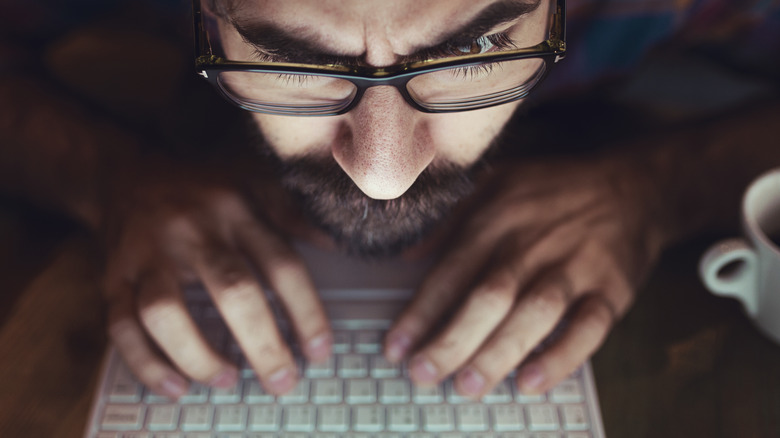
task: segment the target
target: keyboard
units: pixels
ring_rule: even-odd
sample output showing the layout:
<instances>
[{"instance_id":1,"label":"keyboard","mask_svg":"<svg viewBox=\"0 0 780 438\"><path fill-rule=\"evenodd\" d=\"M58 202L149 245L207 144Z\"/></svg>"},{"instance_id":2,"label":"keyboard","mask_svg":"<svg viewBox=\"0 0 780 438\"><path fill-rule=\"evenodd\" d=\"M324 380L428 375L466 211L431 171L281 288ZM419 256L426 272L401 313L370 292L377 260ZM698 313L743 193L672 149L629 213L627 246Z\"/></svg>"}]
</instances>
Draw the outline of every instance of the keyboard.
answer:
<instances>
[{"instance_id":1,"label":"keyboard","mask_svg":"<svg viewBox=\"0 0 780 438\"><path fill-rule=\"evenodd\" d=\"M241 367L240 382L232 389L215 389L196 383L192 384L187 394L175 402L155 394L136 381L113 347L108 353L85 438L600 438L604 436L591 368L588 363L546 394L534 396L519 393L510 375L481 400L476 402L458 395L451 379L433 388L418 388L410 383L405 366L391 364L381 355L381 341L390 321L333 321L334 335L333 355L326 363L310 364L300 361L301 379L295 390L280 397L265 392L213 307L206 299L190 301L190 309L210 343Z\"/></svg>"}]
</instances>

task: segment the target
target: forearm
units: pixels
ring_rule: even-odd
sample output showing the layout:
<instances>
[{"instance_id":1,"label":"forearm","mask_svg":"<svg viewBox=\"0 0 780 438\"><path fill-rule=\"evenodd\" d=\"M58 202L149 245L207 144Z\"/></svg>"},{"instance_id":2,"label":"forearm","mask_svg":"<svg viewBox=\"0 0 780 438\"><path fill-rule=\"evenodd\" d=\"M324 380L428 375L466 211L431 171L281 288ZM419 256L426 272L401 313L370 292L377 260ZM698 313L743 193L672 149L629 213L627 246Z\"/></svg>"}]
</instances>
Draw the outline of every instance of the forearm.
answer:
<instances>
[{"instance_id":1,"label":"forearm","mask_svg":"<svg viewBox=\"0 0 780 438\"><path fill-rule=\"evenodd\" d=\"M737 114L708 121L674 134L649 140L638 154L632 154L630 159L644 176L647 187L649 211L658 225L663 247L701 233L733 229L738 225L741 195L747 186L757 175L780 164L780 102L776 101L769 104L753 107Z\"/></svg>"},{"instance_id":2,"label":"forearm","mask_svg":"<svg viewBox=\"0 0 780 438\"><path fill-rule=\"evenodd\" d=\"M137 150L135 139L103 118L89 112L84 108L59 94L55 88L27 78L12 76L0 79L0 139L0 192L29 199L36 203L62 211L91 226L95 226L101 221L100 204L108 185L108 178L132 161Z\"/></svg>"}]
</instances>

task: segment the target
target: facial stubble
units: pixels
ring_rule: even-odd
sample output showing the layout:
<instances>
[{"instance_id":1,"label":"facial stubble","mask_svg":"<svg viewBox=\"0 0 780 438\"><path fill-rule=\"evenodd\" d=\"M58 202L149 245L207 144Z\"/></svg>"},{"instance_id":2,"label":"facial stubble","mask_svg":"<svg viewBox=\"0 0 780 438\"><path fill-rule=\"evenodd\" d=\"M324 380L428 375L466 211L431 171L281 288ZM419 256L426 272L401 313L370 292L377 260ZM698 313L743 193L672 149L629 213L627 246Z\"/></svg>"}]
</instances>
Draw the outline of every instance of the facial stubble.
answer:
<instances>
[{"instance_id":1,"label":"facial stubble","mask_svg":"<svg viewBox=\"0 0 780 438\"><path fill-rule=\"evenodd\" d=\"M472 170L451 164L432 165L422 172L412 186L400 197L390 200L377 200L366 196L332 158L328 157L301 157L283 160L276 158L280 181L296 200L297 204L310 223L328 233L338 245L349 253L366 258L376 258L394 255L419 242L446 219L457 204L473 191Z\"/></svg>"}]
</instances>

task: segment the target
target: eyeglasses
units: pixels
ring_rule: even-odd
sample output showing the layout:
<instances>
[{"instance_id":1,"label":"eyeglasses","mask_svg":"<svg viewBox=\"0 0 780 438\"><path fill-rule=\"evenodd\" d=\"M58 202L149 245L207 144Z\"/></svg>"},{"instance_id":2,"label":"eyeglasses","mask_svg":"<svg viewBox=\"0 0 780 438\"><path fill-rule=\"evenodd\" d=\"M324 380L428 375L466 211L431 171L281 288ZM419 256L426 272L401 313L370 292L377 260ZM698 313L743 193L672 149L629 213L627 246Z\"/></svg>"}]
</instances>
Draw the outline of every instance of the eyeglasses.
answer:
<instances>
[{"instance_id":1,"label":"eyeglasses","mask_svg":"<svg viewBox=\"0 0 780 438\"><path fill-rule=\"evenodd\" d=\"M524 98L533 87L540 82L554 64L564 58L566 49L565 36L565 0L540 0L549 3L550 17L542 35L534 38L542 41L519 49L511 39L500 47L497 41L488 52L444 57L377 68L363 65L347 65L337 64L319 65L282 62L258 62L230 60L214 51L220 51L218 34L212 26L219 18L209 11L201 10L201 0L193 0L196 67L197 72L217 88L229 101L246 110L269 114L293 116L323 116L344 114L356 106L367 89L378 86L394 86L408 104L420 111L428 113L445 113L466 111L496 106Z\"/></svg>"}]
</instances>

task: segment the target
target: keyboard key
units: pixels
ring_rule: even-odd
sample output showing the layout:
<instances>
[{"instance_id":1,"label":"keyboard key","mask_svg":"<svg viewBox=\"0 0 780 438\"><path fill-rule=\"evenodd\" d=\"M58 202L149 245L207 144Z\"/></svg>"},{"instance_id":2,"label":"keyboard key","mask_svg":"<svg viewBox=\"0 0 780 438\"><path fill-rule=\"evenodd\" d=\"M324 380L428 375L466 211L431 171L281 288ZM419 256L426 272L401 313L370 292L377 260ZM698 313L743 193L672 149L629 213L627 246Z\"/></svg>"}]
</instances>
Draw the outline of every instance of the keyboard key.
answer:
<instances>
[{"instance_id":1,"label":"keyboard key","mask_svg":"<svg viewBox=\"0 0 780 438\"><path fill-rule=\"evenodd\" d=\"M429 432L435 432L450 431L454 430L455 423L453 411L451 406L443 405L426 405L422 407L423 429Z\"/></svg>"},{"instance_id":2,"label":"keyboard key","mask_svg":"<svg viewBox=\"0 0 780 438\"><path fill-rule=\"evenodd\" d=\"M401 406L391 406L387 408L387 413L388 417L387 426L388 430L396 432L408 432L417 431L419 428L419 418L418 409L416 406L405 405Z\"/></svg>"},{"instance_id":3,"label":"keyboard key","mask_svg":"<svg viewBox=\"0 0 780 438\"><path fill-rule=\"evenodd\" d=\"M154 433L152 434L152 438L186 438L189 436L194 436L199 434L192 434L184 435L177 433L161 433L157 432L159 433Z\"/></svg>"},{"instance_id":4,"label":"keyboard key","mask_svg":"<svg viewBox=\"0 0 780 438\"><path fill-rule=\"evenodd\" d=\"M273 403L275 400L275 396L266 392L257 380L252 379L245 382L244 401L249 404L262 404Z\"/></svg>"},{"instance_id":5,"label":"keyboard key","mask_svg":"<svg viewBox=\"0 0 780 438\"><path fill-rule=\"evenodd\" d=\"M384 430L384 407L377 405L371 405L369 406L358 406L353 408L353 412L354 416L353 421L353 427L355 431L362 432L379 432Z\"/></svg>"},{"instance_id":6,"label":"keyboard key","mask_svg":"<svg viewBox=\"0 0 780 438\"><path fill-rule=\"evenodd\" d=\"M399 377L401 374L401 368L400 364L395 364L391 363L382 355L371 356L370 374L372 377L379 378L386 378Z\"/></svg>"},{"instance_id":7,"label":"keyboard key","mask_svg":"<svg viewBox=\"0 0 780 438\"><path fill-rule=\"evenodd\" d=\"M573 433L568 433L564 436L567 438L591 438L590 434L586 432L575 432Z\"/></svg>"},{"instance_id":8,"label":"keyboard key","mask_svg":"<svg viewBox=\"0 0 780 438\"><path fill-rule=\"evenodd\" d=\"M309 432L314 430L315 426L315 421L316 407L305 405L303 406L289 406L284 409L284 427L286 431L303 432Z\"/></svg>"},{"instance_id":9,"label":"keyboard key","mask_svg":"<svg viewBox=\"0 0 780 438\"><path fill-rule=\"evenodd\" d=\"M518 403L525 404L544 403L546 400L546 396L543 394L531 395L533 394L524 394L519 391L516 391L516 396L515 398Z\"/></svg>"},{"instance_id":10,"label":"keyboard key","mask_svg":"<svg viewBox=\"0 0 780 438\"><path fill-rule=\"evenodd\" d=\"M471 438L498 438L492 433L473 433L468 435Z\"/></svg>"},{"instance_id":11,"label":"keyboard key","mask_svg":"<svg viewBox=\"0 0 780 438\"><path fill-rule=\"evenodd\" d=\"M318 423L317 429L326 432L346 432L349 427L349 408L346 406L323 406L319 408Z\"/></svg>"},{"instance_id":12,"label":"keyboard key","mask_svg":"<svg viewBox=\"0 0 780 438\"><path fill-rule=\"evenodd\" d=\"M426 433L412 433L407 435L407 438L435 438L435 435Z\"/></svg>"},{"instance_id":13,"label":"keyboard key","mask_svg":"<svg viewBox=\"0 0 780 438\"><path fill-rule=\"evenodd\" d=\"M444 392L441 385L437 385L432 387L425 387L413 386L412 390L413 396L413 401L420 404L441 403L444 399Z\"/></svg>"},{"instance_id":14,"label":"keyboard key","mask_svg":"<svg viewBox=\"0 0 780 438\"><path fill-rule=\"evenodd\" d=\"M335 370L335 361L333 356L330 356L325 362L317 363L307 363L305 369L305 376L308 378L329 378L334 376Z\"/></svg>"},{"instance_id":15,"label":"keyboard key","mask_svg":"<svg viewBox=\"0 0 780 438\"><path fill-rule=\"evenodd\" d=\"M181 429L187 431L202 431L210 429L211 427L213 412L213 406L209 405L186 405L182 407L181 420Z\"/></svg>"},{"instance_id":16,"label":"keyboard key","mask_svg":"<svg viewBox=\"0 0 780 438\"><path fill-rule=\"evenodd\" d=\"M242 405L221 405L216 407L214 427L217 431L240 431L245 429L247 420L247 407Z\"/></svg>"},{"instance_id":17,"label":"keyboard key","mask_svg":"<svg viewBox=\"0 0 780 438\"><path fill-rule=\"evenodd\" d=\"M488 421L487 410L485 406L480 404L470 404L466 405L459 405L456 409L459 429L465 431L483 431L487 430L489 426Z\"/></svg>"},{"instance_id":18,"label":"keyboard key","mask_svg":"<svg viewBox=\"0 0 780 438\"><path fill-rule=\"evenodd\" d=\"M308 401L309 395L309 387L310 381L306 380L299 380L295 388L286 394L281 395L277 398L280 403L285 404L291 404L304 403Z\"/></svg>"},{"instance_id":19,"label":"keyboard key","mask_svg":"<svg viewBox=\"0 0 780 438\"><path fill-rule=\"evenodd\" d=\"M254 431L278 431L280 424L281 408L277 405L258 405L250 407L248 429Z\"/></svg>"},{"instance_id":20,"label":"keyboard key","mask_svg":"<svg viewBox=\"0 0 780 438\"><path fill-rule=\"evenodd\" d=\"M127 430L140 429L144 411L144 405L112 405L110 404L106 406L101 422L102 428L108 430Z\"/></svg>"},{"instance_id":21,"label":"keyboard key","mask_svg":"<svg viewBox=\"0 0 780 438\"><path fill-rule=\"evenodd\" d=\"M333 334L333 341L332 352L338 354L347 353L351 353L351 334L346 331L335 331Z\"/></svg>"},{"instance_id":22,"label":"keyboard key","mask_svg":"<svg viewBox=\"0 0 780 438\"><path fill-rule=\"evenodd\" d=\"M240 379L237 384L230 388L215 388L211 389L210 394L210 399L212 403L219 404L226 404L237 403L241 400L242 386L242 382Z\"/></svg>"},{"instance_id":23,"label":"keyboard key","mask_svg":"<svg viewBox=\"0 0 780 438\"><path fill-rule=\"evenodd\" d=\"M588 416L584 405L564 405L561 409L563 425L566 430L585 430L589 428L589 423Z\"/></svg>"},{"instance_id":24,"label":"keyboard key","mask_svg":"<svg viewBox=\"0 0 780 438\"><path fill-rule=\"evenodd\" d=\"M491 392L487 394L482 398L485 403L508 403L512 401L512 395L509 382L505 380L495 386Z\"/></svg>"},{"instance_id":25,"label":"keyboard key","mask_svg":"<svg viewBox=\"0 0 780 438\"><path fill-rule=\"evenodd\" d=\"M339 355L337 361L338 375L345 378L366 377L368 374L368 368L367 357L363 355L352 354Z\"/></svg>"},{"instance_id":26,"label":"keyboard key","mask_svg":"<svg viewBox=\"0 0 780 438\"><path fill-rule=\"evenodd\" d=\"M525 429L522 410L522 406L517 404L509 404L507 405L501 405L491 406L490 408L493 420L493 429L498 432L509 431L517 431Z\"/></svg>"},{"instance_id":27,"label":"keyboard key","mask_svg":"<svg viewBox=\"0 0 780 438\"><path fill-rule=\"evenodd\" d=\"M129 369L121 360L117 365L113 374L109 388L109 401L114 402L136 403L140 401L143 387L134 377Z\"/></svg>"},{"instance_id":28,"label":"keyboard key","mask_svg":"<svg viewBox=\"0 0 780 438\"><path fill-rule=\"evenodd\" d=\"M179 398L179 403L189 404L204 403L208 400L209 391L208 387L200 383L196 382L192 382L189 387L188 392Z\"/></svg>"},{"instance_id":29,"label":"keyboard key","mask_svg":"<svg viewBox=\"0 0 780 438\"><path fill-rule=\"evenodd\" d=\"M439 438L468 438L468 435L464 433L452 432L448 432L450 433L446 433L438 434Z\"/></svg>"},{"instance_id":30,"label":"keyboard key","mask_svg":"<svg viewBox=\"0 0 780 438\"><path fill-rule=\"evenodd\" d=\"M302 433L279 433L277 438L308 438L308 434ZM272 437L273 438L273 434Z\"/></svg>"},{"instance_id":31,"label":"keyboard key","mask_svg":"<svg viewBox=\"0 0 780 438\"><path fill-rule=\"evenodd\" d=\"M570 379L560 383L550 391L550 401L554 403L578 403L584 401L584 393L580 383L578 380Z\"/></svg>"},{"instance_id":32,"label":"keyboard key","mask_svg":"<svg viewBox=\"0 0 780 438\"><path fill-rule=\"evenodd\" d=\"M455 388L454 382L452 380L448 380L445 384L445 390L447 401L454 404L469 403L473 402L470 398L460 395Z\"/></svg>"},{"instance_id":33,"label":"keyboard key","mask_svg":"<svg viewBox=\"0 0 780 438\"><path fill-rule=\"evenodd\" d=\"M370 331L360 331L354 334L354 351L358 353L378 353L381 351L382 337L380 332Z\"/></svg>"},{"instance_id":34,"label":"keyboard key","mask_svg":"<svg viewBox=\"0 0 780 438\"><path fill-rule=\"evenodd\" d=\"M374 403L376 400L376 382L371 379L353 379L351 380L347 380L346 387L347 394L346 399L347 403L352 404L363 404Z\"/></svg>"},{"instance_id":35,"label":"keyboard key","mask_svg":"<svg viewBox=\"0 0 780 438\"><path fill-rule=\"evenodd\" d=\"M385 404L402 403L408 403L410 398L410 382L405 379L384 379L380 381L380 402Z\"/></svg>"},{"instance_id":36,"label":"keyboard key","mask_svg":"<svg viewBox=\"0 0 780 438\"><path fill-rule=\"evenodd\" d=\"M178 424L179 410L179 406L172 404L163 404L161 405L149 405L147 413L147 429L154 431L170 431L176 429Z\"/></svg>"},{"instance_id":37,"label":"keyboard key","mask_svg":"<svg viewBox=\"0 0 780 438\"><path fill-rule=\"evenodd\" d=\"M320 379L312 381L312 402L318 404L335 403L339 403L342 401L343 393L343 387L342 380L338 379Z\"/></svg>"},{"instance_id":38,"label":"keyboard key","mask_svg":"<svg viewBox=\"0 0 780 438\"><path fill-rule=\"evenodd\" d=\"M528 428L533 431L542 431L557 430L559 427L557 412L554 406L547 404L540 405L531 405L527 407L527 412Z\"/></svg>"},{"instance_id":39,"label":"keyboard key","mask_svg":"<svg viewBox=\"0 0 780 438\"><path fill-rule=\"evenodd\" d=\"M150 434L146 432L126 432L118 435L119 437L124 438L152 438Z\"/></svg>"}]
</instances>

